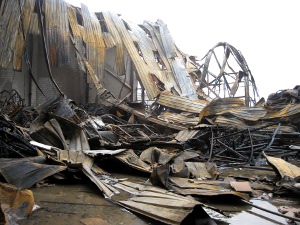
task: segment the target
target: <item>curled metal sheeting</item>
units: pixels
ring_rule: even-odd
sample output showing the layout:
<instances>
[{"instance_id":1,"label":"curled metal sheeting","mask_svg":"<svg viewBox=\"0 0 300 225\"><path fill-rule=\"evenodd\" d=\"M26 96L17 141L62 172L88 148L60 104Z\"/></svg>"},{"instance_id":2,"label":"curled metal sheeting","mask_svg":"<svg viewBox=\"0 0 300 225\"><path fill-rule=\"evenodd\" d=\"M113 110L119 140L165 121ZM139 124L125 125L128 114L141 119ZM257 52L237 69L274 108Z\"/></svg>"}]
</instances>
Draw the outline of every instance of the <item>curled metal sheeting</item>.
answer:
<instances>
[{"instance_id":1,"label":"curled metal sheeting","mask_svg":"<svg viewBox=\"0 0 300 225\"><path fill-rule=\"evenodd\" d=\"M106 50L104 41L102 35L102 30L99 22L97 17L94 13L90 12L87 6L83 4L82 3L81 8L81 9L83 20L85 35L84 41L86 45L86 51L87 59L89 63L98 77L100 83L104 82L103 81L104 72L105 66Z\"/></svg>"},{"instance_id":2,"label":"curled metal sheeting","mask_svg":"<svg viewBox=\"0 0 300 225\"><path fill-rule=\"evenodd\" d=\"M112 17L111 17L109 12L103 12L102 14L108 30L107 34L110 34L114 41L116 49L116 66L117 66L116 70L118 75L122 75L125 74L125 70L124 53L124 48L122 40L120 35L113 21L112 22Z\"/></svg>"},{"instance_id":3,"label":"curled metal sheeting","mask_svg":"<svg viewBox=\"0 0 300 225\"><path fill-rule=\"evenodd\" d=\"M120 19L118 15L111 13L110 14L110 15L119 33L130 57L134 65L141 83L147 92L147 96L151 99L155 98L159 93L159 90L151 76L152 71L150 70L149 66L148 66L140 55L136 45L130 33L127 29L125 25L123 20Z\"/></svg>"},{"instance_id":4,"label":"curled metal sheeting","mask_svg":"<svg viewBox=\"0 0 300 225\"><path fill-rule=\"evenodd\" d=\"M161 92L156 102L157 103L161 105L176 109L183 111L194 113L200 113L208 103L208 102L204 100L200 100L190 99L185 97L181 97L173 94L167 91L162 91L164 92Z\"/></svg>"}]
</instances>

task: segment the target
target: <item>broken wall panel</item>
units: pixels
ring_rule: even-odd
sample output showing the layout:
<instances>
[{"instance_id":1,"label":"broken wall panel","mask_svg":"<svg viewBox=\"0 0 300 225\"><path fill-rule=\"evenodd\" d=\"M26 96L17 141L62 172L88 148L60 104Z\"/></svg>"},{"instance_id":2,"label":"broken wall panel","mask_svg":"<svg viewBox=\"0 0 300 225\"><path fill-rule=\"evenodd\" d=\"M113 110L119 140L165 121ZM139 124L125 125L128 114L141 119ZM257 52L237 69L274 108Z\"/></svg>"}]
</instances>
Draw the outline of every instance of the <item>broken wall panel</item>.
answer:
<instances>
[{"instance_id":1,"label":"broken wall panel","mask_svg":"<svg viewBox=\"0 0 300 225\"><path fill-rule=\"evenodd\" d=\"M163 23L163 21L159 20L156 22L159 26L159 30L161 37L166 56L171 66L174 76L177 81L182 92L182 96L186 96L190 98L194 98L194 100L197 96L194 84L192 84L190 77L180 59L177 55L175 45L170 34L166 24Z\"/></svg>"},{"instance_id":2,"label":"broken wall panel","mask_svg":"<svg viewBox=\"0 0 300 225\"><path fill-rule=\"evenodd\" d=\"M63 0L49 0L45 2L45 6L46 36L48 41L48 45L50 64L53 66L59 66L64 64L68 64L70 62L69 55L70 57L69 47L70 43L69 42L69 31L68 14L68 10L67 3Z\"/></svg>"},{"instance_id":3,"label":"broken wall panel","mask_svg":"<svg viewBox=\"0 0 300 225\"><path fill-rule=\"evenodd\" d=\"M116 54L116 71L117 75L124 75L125 73L124 51L124 48L122 40L116 27L113 21L109 12L103 12L102 14L108 30L110 32L106 32L107 34L111 34L115 44Z\"/></svg>"},{"instance_id":4,"label":"broken wall panel","mask_svg":"<svg viewBox=\"0 0 300 225\"><path fill-rule=\"evenodd\" d=\"M107 49L115 47L116 45L114 38L111 34L112 33L107 32L103 32L103 38L105 45ZM118 74L121 74L119 71ZM122 55L123 57L123 54ZM125 73L125 70L124 71Z\"/></svg>"},{"instance_id":5,"label":"broken wall panel","mask_svg":"<svg viewBox=\"0 0 300 225\"><path fill-rule=\"evenodd\" d=\"M208 103L207 101L203 100L189 99L189 98L177 96L167 91L164 91L160 93L160 94L157 101L156 101L158 104L183 111L194 113L200 113Z\"/></svg>"},{"instance_id":6,"label":"broken wall panel","mask_svg":"<svg viewBox=\"0 0 300 225\"><path fill-rule=\"evenodd\" d=\"M147 93L147 96L151 99L155 98L159 93L158 87L157 87L150 74L152 72L141 57L132 39L132 36L125 26L124 22L120 19L118 15L111 13L110 14L110 15L117 29L130 56L135 66L136 71L139 78L141 82Z\"/></svg>"},{"instance_id":7,"label":"broken wall panel","mask_svg":"<svg viewBox=\"0 0 300 225\"><path fill-rule=\"evenodd\" d=\"M161 72L161 77L157 77L165 84L165 88L170 91L180 94L181 94L181 90L172 73L172 70L168 60L165 55L162 42L159 33L157 32L154 24L148 21L144 21L142 27L149 36L150 34L153 43L156 49L156 58L157 64L158 62L163 70L164 70L162 74Z\"/></svg>"},{"instance_id":8,"label":"broken wall panel","mask_svg":"<svg viewBox=\"0 0 300 225\"><path fill-rule=\"evenodd\" d=\"M71 31L73 35L72 36L74 39L74 44L75 44L77 49L81 52L85 52L85 48L83 45L83 37L82 32L80 26L77 22L76 9L73 7L69 5L68 8L68 18ZM76 50L76 56L78 63L78 64L82 71L86 72L85 66L84 65L79 55L77 54L79 54Z\"/></svg>"},{"instance_id":9,"label":"broken wall panel","mask_svg":"<svg viewBox=\"0 0 300 225\"><path fill-rule=\"evenodd\" d=\"M103 80L105 64L106 52L105 45L104 41L102 37L102 30L99 21L94 13L90 12L87 6L83 4L81 6L81 10L83 18L84 29L85 33L85 37L84 41L86 45L86 51L87 59L89 63L93 69L99 80L101 83Z\"/></svg>"}]
</instances>

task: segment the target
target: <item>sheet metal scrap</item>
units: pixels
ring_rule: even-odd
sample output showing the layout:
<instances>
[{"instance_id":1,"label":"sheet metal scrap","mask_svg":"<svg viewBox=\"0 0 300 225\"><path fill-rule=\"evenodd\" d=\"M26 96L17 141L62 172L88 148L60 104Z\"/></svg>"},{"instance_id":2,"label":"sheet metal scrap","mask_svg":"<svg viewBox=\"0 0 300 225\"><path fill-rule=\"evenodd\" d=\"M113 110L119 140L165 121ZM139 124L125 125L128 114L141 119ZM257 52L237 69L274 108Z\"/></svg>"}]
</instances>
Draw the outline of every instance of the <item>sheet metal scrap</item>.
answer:
<instances>
[{"instance_id":1,"label":"sheet metal scrap","mask_svg":"<svg viewBox=\"0 0 300 225\"><path fill-rule=\"evenodd\" d=\"M51 116L41 115L31 124L30 131L30 136L35 140L44 144L54 146L61 149L80 150L88 150L90 149L88 141L85 134L80 126L68 120L58 116Z\"/></svg>"},{"instance_id":2,"label":"sheet metal scrap","mask_svg":"<svg viewBox=\"0 0 300 225\"><path fill-rule=\"evenodd\" d=\"M38 156L40 157L29 157L21 159L0 158L0 172L7 182L21 188L30 188L35 184L50 176L66 169L67 167L63 165L53 165L47 164L52 160L48 160L44 157Z\"/></svg>"},{"instance_id":3,"label":"sheet metal scrap","mask_svg":"<svg viewBox=\"0 0 300 225\"><path fill-rule=\"evenodd\" d=\"M18 220L27 218L31 213L33 209L34 205L34 199L32 191L25 189L21 189L9 184L1 183L0 184L0 205L2 213L4 214L5 224L10 225L17 224Z\"/></svg>"},{"instance_id":4,"label":"sheet metal scrap","mask_svg":"<svg viewBox=\"0 0 300 225\"><path fill-rule=\"evenodd\" d=\"M281 158L277 158L269 156L264 153L263 153L266 158L268 162L281 177L282 179L278 182L275 184L282 189L277 190L278 193L284 190L281 190L284 189L290 190L295 193L299 195L300 195L300 167L299 167L287 162Z\"/></svg>"},{"instance_id":5,"label":"sheet metal scrap","mask_svg":"<svg viewBox=\"0 0 300 225\"><path fill-rule=\"evenodd\" d=\"M35 141L31 141L32 144L42 150L44 154L59 162L63 163L68 166L69 170L75 172L82 171L90 180L96 184L96 185L106 198L111 198L115 194L120 193L112 187L109 183L116 183L116 179L112 177L105 171L97 166L94 162L94 156L90 151L72 150L64 150L57 148L53 146L43 144ZM104 151L100 153L95 153L101 155L107 155L105 154L111 155L112 153ZM90 156L91 153L93 157Z\"/></svg>"},{"instance_id":6,"label":"sheet metal scrap","mask_svg":"<svg viewBox=\"0 0 300 225\"><path fill-rule=\"evenodd\" d=\"M130 210L162 222L169 224L186 224L193 223L194 220L200 221L204 224L208 223L211 224L217 224L210 217L205 210L205 207L212 209L221 213L216 209L212 208L206 205L191 198L181 196L165 190L161 188L150 186L152 185L143 185L125 181L126 182L121 182L115 185L115 187L130 193L134 196L125 200L117 201L120 205Z\"/></svg>"},{"instance_id":7,"label":"sheet metal scrap","mask_svg":"<svg viewBox=\"0 0 300 225\"><path fill-rule=\"evenodd\" d=\"M98 129L100 130L104 128L104 124L100 118L93 118L89 116L85 110L77 106L73 100L69 99L65 96L60 96L60 95L48 101L38 107L36 107L36 111L41 114L51 114L51 118L60 118L65 121L61 123L68 124L74 128L74 130L76 126L79 130L80 129L84 130L86 137L89 138L99 137Z\"/></svg>"}]
</instances>

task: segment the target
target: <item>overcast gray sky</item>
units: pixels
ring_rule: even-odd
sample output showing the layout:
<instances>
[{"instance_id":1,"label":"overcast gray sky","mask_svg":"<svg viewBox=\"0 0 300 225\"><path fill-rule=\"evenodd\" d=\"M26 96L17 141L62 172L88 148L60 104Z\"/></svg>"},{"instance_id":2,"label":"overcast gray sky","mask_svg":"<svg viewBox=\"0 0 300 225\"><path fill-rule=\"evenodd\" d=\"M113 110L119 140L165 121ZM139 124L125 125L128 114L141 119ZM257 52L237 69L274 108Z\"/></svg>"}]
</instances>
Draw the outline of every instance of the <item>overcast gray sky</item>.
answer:
<instances>
[{"instance_id":1,"label":"overcast gray sky","mask_svg":"<svg viewBox=\"0 0 300 225\"><path fill-rule=\"evenodd\" d=\"M221 41L228 42L242 52L251 70L256 82L261 97L266 97L271 93L283 89L293 88L295 85L300 84L299 72L300 34L299 30L300 24L300 0L201 0L177 0L173 1L169 0L150 0L146 1L140 0L68 0L66 1L79 7L81 2L89 6L90 10L95 12L104 11L111 11L121 14L124 19L137 23L142 23L143 20L155 21L160 18L167 24L171 34L177 46L184 52L190 55L194 55L201 59L212 46Z\"/></svg>"}]
</instances>

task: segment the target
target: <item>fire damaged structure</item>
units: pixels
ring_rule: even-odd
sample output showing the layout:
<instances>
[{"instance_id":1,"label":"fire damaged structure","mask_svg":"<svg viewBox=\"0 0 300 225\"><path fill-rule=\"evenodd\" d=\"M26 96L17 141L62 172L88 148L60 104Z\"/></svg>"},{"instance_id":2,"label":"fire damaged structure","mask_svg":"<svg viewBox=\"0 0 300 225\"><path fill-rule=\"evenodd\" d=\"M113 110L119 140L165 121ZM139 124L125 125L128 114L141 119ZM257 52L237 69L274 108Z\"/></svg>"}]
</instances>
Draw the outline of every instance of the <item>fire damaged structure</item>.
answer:
<instances>
[{"instance_id":1,"label":"fire damaged structure","mask_svg":"<svg viewBox=\"0 0 300 225\"><path fill-rule=\"evenodd\" d=\"M209 204L216 198L229 198L287 219L291 222L300 222L298 207L281 204L278 213L249 202L254 198L270 200L271 196L299 196L300 186L299 150L300 146L300 88L297 84L293 89L279 91L269 95L268 100L260 99L253 75L242 53L230 44L223 42L217 44L200 60L181 51L174 42L166 24L160 20L138 24L127 21L120 15L110 12L93 12L83 3L80 8L71 5L62 0L1 0L0 5L0 188L1 217L8 224L17 224L18 220L27 218L35 207L33 194L28 188L37 188L38 184L48 179L72 181L87 178L96 185L105 198L128 210L166 224L230 224L230 219L233 215L219 206ZM130 168L131 175L147 181L139 182L115 172L129 171L122 168Z\"/></svg>"}]
</instances>

